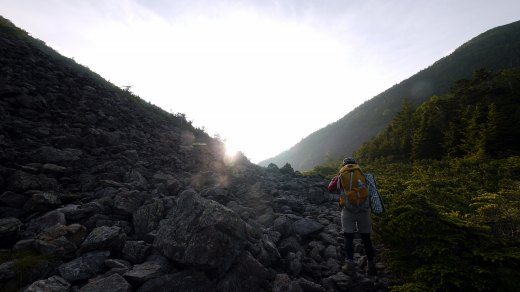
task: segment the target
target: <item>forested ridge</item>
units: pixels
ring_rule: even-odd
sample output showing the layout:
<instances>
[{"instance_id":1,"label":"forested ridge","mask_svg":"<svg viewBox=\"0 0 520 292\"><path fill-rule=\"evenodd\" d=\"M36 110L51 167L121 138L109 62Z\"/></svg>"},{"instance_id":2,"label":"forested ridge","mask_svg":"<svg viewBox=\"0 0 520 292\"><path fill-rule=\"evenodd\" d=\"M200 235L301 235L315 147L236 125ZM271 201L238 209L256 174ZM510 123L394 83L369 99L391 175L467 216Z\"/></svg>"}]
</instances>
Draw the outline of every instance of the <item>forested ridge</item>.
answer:
<instances>
[{"instance_id":1,"label":"forested ridge","mask_svg":"<svg viewBox=\"0 0 520 292\"><path fill-rule=\"evenodd\" d=\"M492 70L520 67L520 20L513 23L495 28L483 33L462 45L449 55L439 60L427 68L388 89L349 112L342 118L309 135L291 148L273 158L263 161L259 164L266 166L271 162L281 166L289 162L296 170L305 171L324 163L330 159L337 159L346 154L350 154L357 150L361 145L386 128L400 108L402 99L407 99L412 106L417 106L426 101L433 95L445 95L457 80L471 78L473 72L481 67Z\"/></svg>"},{"instance_id":2,"label":"forested ridge","mask_svg":"<svg viewBox=\"0 0 520 292\"><path fill-rule=\"evenodd\" d=\"M387 207L387 212L382 216L373 217L376 238L386 246L383 256L388 267L397 276L392 288L396 291L520 291L520 261L520 141L520 70L511 69L498 72L477 70L471 80L459 80L446 95L436 96L414 109L410 102L404 100L400 111L385 130L359 149L355 155L365 170L374 172ZM316 168L311 173L333 176L339 162L332 161Z\"/></svg>"}]
</instances>

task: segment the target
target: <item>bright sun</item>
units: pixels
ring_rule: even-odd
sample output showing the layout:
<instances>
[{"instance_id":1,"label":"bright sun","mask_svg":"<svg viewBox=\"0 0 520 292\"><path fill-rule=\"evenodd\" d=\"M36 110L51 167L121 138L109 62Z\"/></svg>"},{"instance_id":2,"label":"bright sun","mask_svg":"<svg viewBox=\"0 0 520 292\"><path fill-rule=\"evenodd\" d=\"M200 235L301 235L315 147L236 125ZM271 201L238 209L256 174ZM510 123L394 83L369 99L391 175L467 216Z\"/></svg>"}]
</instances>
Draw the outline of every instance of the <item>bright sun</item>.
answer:
<instances>
[{"instance_id":1,"label":"bright sun","mask_svg":"<svg viewBox=\"0 0 520 292\"><path fill-rule=\"evenodd\" d=\"M225 154L226 157L231 158L235 158L235 157L239 151L240 151L235 143L228 141L226 141L225 144L226 149Z\"/></svg>"}]
</instances>

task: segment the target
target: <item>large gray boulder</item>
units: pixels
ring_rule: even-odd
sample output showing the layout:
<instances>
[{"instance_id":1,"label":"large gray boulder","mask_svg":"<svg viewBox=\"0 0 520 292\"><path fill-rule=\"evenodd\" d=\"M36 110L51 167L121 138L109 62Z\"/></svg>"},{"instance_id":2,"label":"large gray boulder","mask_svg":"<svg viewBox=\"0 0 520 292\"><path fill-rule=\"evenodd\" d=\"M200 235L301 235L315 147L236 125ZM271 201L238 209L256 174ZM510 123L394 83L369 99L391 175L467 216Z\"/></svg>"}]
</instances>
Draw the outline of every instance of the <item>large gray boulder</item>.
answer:
<instances>
[{"instance_id":1,"label":"large gray boulder","mask_svg":"<svg viewBox=\"0 0 520 292\"><path fill-rule=\"evenodd\" d=\"M263 291L268 287L269 271L248 252L244 252L238 257L233 266L222 280L218 284L218 291L244 291L257 292Z\"/></svg>"},{"instance_id":2,"label":"large gray boulder","mask_svg":"<svg viewBox=\"0 0 520 292\"><path fill-rule=\"evenodd\" d=\"M133 214L133 221L134 229L135 233L139 236L143 236L157 228L159 221L163 218L165 214L165 209L163 201L155 201L155 202L148 204L142 206L136 210Z\"/></svg>"},{"instance_id":3,"label":"large gray boulder","mask_svg":"<svg viewBox=\"0 0 520 292\"><path fill-rule=\"evenodd\" d=\"M66 256L76 251L86 235L86 228L79 224L72 224L70 225L56 225L45 230L40 233L35 241L34 246L41 254L49 256Z\"/></svg>"},{"instance_id":4,"label":"large gray boulder","mask_svg":"<svg viewBox=\"0 0 520 292\"><path fill-rule=\"evenodd\" d=\"M299 220L298 220L293 223L293 229L295 233L303 237L306 237L315 234L319 233L320 231L324 229L324 226L318 222L312 219L307 218L303 218Z\"/></svg>"},{"instance_id":5,"label":"large gray boulder","mask_svg":"<svg viewBox=\"0 0 520 292\"><path fill-rule=\"evenodd\" d=\"M126 279L131 283L139 285L151 279L159 277L167 273L168 271L168 265L159 261L151 261L136 265L129 271L122 276Z\"/></svg>"},{"instance_id":6,"label":"large gray boulder","mask_svg":"<svg viewBox=\"0 0 520 292\"><path fill-rule=\"evenodd\" d=\"M115 252L119 252L123 246L126 235L122 231L120 227L116 226L101 226L92 230L91 232L83 242L81 246L82 251L86 251L107 249Z\"/></svg>"},{"instance_id":7,"label":"large gray boulder","mask_svg":"<svg viewBox=\"0 0 520 292\"><path fill-rule=\"evenodd\" d=\"M8 246L13 243L17 240L19 231L20 231L20 227L23 225L21 221L19 219L11 217L12 218L4 218L0 219L0 238L2 238L0 245L0 247L4 246Z\"/></svg>"},{"instance_id":8,"label":"large gray boulder","mask_svg":"<svg viewBox=\"0 0 520 292\"><path fill-rule=\"evenodd\" d=\"M178 273L165 275L158 278L152 279L143 284L136 292L184 292L188 291L193 292L203 292L214 291L215 286L206 276L203 272L197 271L190 271L186 270Z\"/></svg>"},{"instance_id":9,"label":"large gray boulder","mask_svg":"<svg viewBox=\"0 0 520 292\"><path fill-rule=\"evenodd\" d=\"M56 292L66 292L70 291L71 286L68 281L59 276L53 276L49 278L44 280L39 280L33 283L27 288L23 292L45 292L49 291Z\"/></svg>"},{"instance_id":10,"label":"large gray boulder","mask_svg":"<svg viewBox=\"0 0 520 292\"><path fill-rule=\"evenodd\" d=\"M167 220L161 226L154 241L154 246L171 260L182 265L195 266L203 270L212 270L220 274L225 273L231 266L235 259L241 252L246 243L246 224L239 216L229 209L214 201L204 199L193 191L185 191L179 195L176 207L170 211Z\"/></svg>"},{"instance_id":11,"label":"large gray boulder","mask_svg":"<svg viewBox=\"0 0 520 292\"><path fill-rule=\"evenodd\" d=\"M101 271L103 267L104 262L109 256L111 252L105 251L95 251L93 252L87 253L69 262L63 264L58 267L61 276L68 281L71 282L78 280L85 280L91 278Z\"/></svg>"},{"instance_id":12,"label":"large gray boulder","mask_svg":"<svg viewBox=\"0 0 520 292\"><path fill-rule=\"evenodd\" d=\"M94 280L90 282L86 285L79 289L79 292L109 292L107 291L114 292L128 292L132 291L132 287L123 277L118 274L113 274L111 276Z\"/></svg>"}]
</instances>

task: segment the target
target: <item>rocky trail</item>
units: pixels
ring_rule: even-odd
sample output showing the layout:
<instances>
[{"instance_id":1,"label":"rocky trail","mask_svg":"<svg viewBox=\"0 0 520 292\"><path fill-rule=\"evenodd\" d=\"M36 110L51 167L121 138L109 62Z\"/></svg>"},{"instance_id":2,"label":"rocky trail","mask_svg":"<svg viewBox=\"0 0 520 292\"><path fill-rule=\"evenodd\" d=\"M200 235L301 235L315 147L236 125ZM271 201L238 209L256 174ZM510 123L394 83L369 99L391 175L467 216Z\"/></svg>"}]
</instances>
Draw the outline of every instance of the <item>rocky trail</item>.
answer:
<instances>
[{"instance_id":1,"label":"rocky trail","mask_svg":"<svg viewBox=\"0 0 520 292\"><path fill-rule=\"evenodd\" d=\"M348 275L341 272L344 256L336 198L327 192L325 178L305 177L289 168L259 167L240 157L231 162L224 159L223 143L192 127L181 115L171 115L112 85L87 69L53 51L0 17L0 291L332 291L386 291L391 278L379 261L377 276L367 276L363 269L366 260L360 240L356 239L357 271Z\"/></svg>"}]
</instances>

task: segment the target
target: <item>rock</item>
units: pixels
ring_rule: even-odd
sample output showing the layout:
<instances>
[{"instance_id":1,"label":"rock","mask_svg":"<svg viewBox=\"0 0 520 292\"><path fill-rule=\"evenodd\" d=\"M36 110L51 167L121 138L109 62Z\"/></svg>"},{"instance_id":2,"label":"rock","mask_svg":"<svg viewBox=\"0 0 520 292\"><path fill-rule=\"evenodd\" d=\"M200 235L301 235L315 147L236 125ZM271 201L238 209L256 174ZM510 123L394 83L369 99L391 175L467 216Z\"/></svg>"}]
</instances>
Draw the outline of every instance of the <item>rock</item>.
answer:
<instances>
[{"instance_id":1,"label":"rock","mask_svg":"<svg viewBox=\"0 0 520 292\"><path fill-rule=\"evenodd\" d=\"M55 189L57 185L57 180L49 178L42 174L36 175L30 174L26 172L22 171L15 171L7 180L7 185L8 189L18 193L23 193L29 190L51 190Z\"/></svg>"},{"instance_id":2,"label":"rock","mask_svg":"<svg viewBox=\"0 0 520 292\"><path fill-rule=\"evenodd\" d=\"M68 169L69 168L58 165L50 163L46 163L42 165L41 170L46 173L56 174L60 174L65 173Z\"/></svg>"},{"instance_id":3,"label":"rock","mask_svg":"<svg viewBox=\"0 0 520 292\"><path fill-rule=\"evenodd\" d=\"M143 203L144 199L143 195L137 191L130 191L132 192L123 191L114 198L114 207L113 209L114 213L119 214L125 216L131 216L133 212L137 210Z\"/></svg>"},{"instance_id":4,"label":"rock","mask_svg":"<svg viewBox=\"0 0 520 292\"><path fill-rule=\"evenodd\" d=\"M27 288L23 291L26 292L62 292L66 292L70 291L71 286L68 281L59 276L53 276L45 280L39 280L33 283Z\"/></svg>"},{"instance_id":5,"label":"rock","mask_svg":"<svg viewBox=\"0 0 520 292\"><path fill-rule=\"evenodd\" d=\"M15 261L6 261L8 262L1 263L0 266L0 283L5 282L15 277L16 276L15 267L16 264Z\"/></svg>"},{"instance_id":6,"label":"rock","mask_svg":"<svg viewBox=\"0 0 520 292\"><path fill-rule=\"evenodd\" d=\"M280 211L284 209L284 207L288 207L290 210L299 214L303 213L304 209L304 203L300 201L290 197L281 197L273 199L272 203L275 210Z\"/></svg>"},{"instance_id":7,"label":"rock","mask_svg":"<svg viewBox=\"0 0 520 292\"><path fill-rule=\"evenodd\" d=\"M22 223L19 219L15 218L3 218L1 219L0 220L0 238L2 238L0 245L0 247L8 247L18 239L18 234L20 230L20 228L23 224Z\"/></svg>"},{"instance_id":8,"label":"rock","mask_svg":"<svg viewBox=\"0 0 520 292\"><path fill-rule=\"evenodd\" d=\"M209 280L203 272L187 270L173 274L168 274L148 281L141 286L136 292L184 292L188 291L193 292L206 292L215 290L215 284Z\"/></svg>"},{"instance_id":9,"label":"rock","mask_svg":"<svg viewBox=\"0 0 520 292\"><path fill-rule=\"evenodd\" d=\"M29 198L26 198L28 197L9 191L7 191L0 195L0 203L10 207L17 208L21 208Z\"/></svg>"},{"instance_id":10,"label":"rock","mask_svg":"<svg viewBox=\"0 0 520 292\"><path fill-rule=\"evenodd\" d=\"M241 252L246 242L246 224L240 217L229 209L214 201L206 200L193 191L185 191L179 195L176 207L169 213L168 217L159 229L153 246L171 260L180 264L199 267L204 270L212 270L220 274L225 273L231 266L235 259Z\"/></svg>"},{"instance_id":11,"label":"rock","mask_svg":"<svg viewBox=\"0 0 520 292\"><path fill-rule=\"evenodd\" d=\"M114 292L130 292L133 290L131 285L121 276L117 274L113 274L113 275L99 279L93 280L86 285L79 289L79 292L109 292L107 291Z\"/></svg>"},{"instance_id":12,"label":"rock","mask_svg":"<svg viewBox=\"0 0 520 292\"><path fill-rule=\"evenodd\" d=\"M307 237L320 232L325 227L316 221L308 218L303 218L293 223L293 228L295 232L299 235L303 237Z\"/></svg>"},{"instance_id":13,"label":"rock","mask_svg":"<svg viewBox=\"0 0 520 292\"><path fill-rule=\"evenodd\" d=\"M151 245L143 241L127 241L124 245L123 251L122 252L123 258L135 264L142 263L144 261L151 251Z\"/></svg>"},{"instance_id":14,"label":"rock","mask_svg":"<svg viewBox=\"0 0 520 292\"><path fill-rule=\"evenodd\" d=\"M101 250L106 249L112 251L116 254L120 252L126 238L126 235L122 231L120 227L114 226L110 227L106 226L102 226L94 229L91 232L83 242L81 245L82 252L94 250Z\"/></svg>"},{"instance_id":15,"label":"rock","mask_svg":"<svg viewBox=\"0 0 520 292\"><path fill-rule=\"evenodd\" d=\"M42 216L32 219L27 225L26 229L31 232L37 234L46 229L56 225L66 225L66 219L64 214L56 210L55 211L51 211L47 213Z\"/></svg>"},{"instance_id":16,"label":"rock","mask_svg":"<svg viewBox=\"0 0 520 292\"><path fill-rule=\"evenodd\" d=\"M110 268L128 268L128 269L132 267L132 265L127 261L119 259L109 259L105 260L105 265Z\"/></svg>"},{"instance_id":17,"label":"rock","mask_svg":"<svg viewBox=\"0 0 520 292\"><path fill-rule=\"evenodd\" d=\"M297 281L302 290L302 292L324 292L326 291L323 287L322 285L315 283L304 278L299 278Z\"/></svg>"},{"instance_id":18,"label":"rock","mask_svg":"<svg viewBox=\"0 0 520 292\"><path fill-rule=\"evenodd\" d=\"M277 274L272 284L273 288L272 289L273 292L303 292L299 284L299 283L291 281L290 277L286 274Z\"/></svg>"},{"instance_id":19,"label":"rock","mask_svg":"<svg viewBox=\"0 0 520 292\"><path fill-rule=\"evenodd\" d=\"M68 226L60 225L56 225L46 229L39 234L35 243L34 242L35 249L39 251L41 254L51 256L65 256L76 251L86 235L86 228L79 224L66 225Z\"/></svg>"},{"instance_id":20,"label":"rock","mask_svg":"<svg viewBox=\"0 0 520 292\"><path fill-rule=\"evenodd\" d=\"M60 206L62 203L57 194L49 192L38 192L31 195L31 199L26 202L23 208L26 213L32 213L40 211L48 211L53 210Z\"/></svg>"},{"instance_id":21,"label":"rock","mask_svg":"<svg viewBox=\"0 0 520 292\"><path fill-rule=\"evenodd\" d=\"M329 194L324 191L325 188L311 188L306 194L307 198L311 203L316 204L321 204L330 200Z\"/></svg>"},{"instance_id":22,"label":"rock","mask_svg":"<svg viewBox=\"0 0 520 292\"><path fill-rule=\"evenodd\" d=\"M147 181L139 171L135 169L133 169L125 175L124 180L126 183L130 183L133 186L140 189L144 189L147 185Z\"/></svg>"},{"instance_id":23,"label":"rock","mask_svg":"<svg viewBox=\"0 0 520 292\"><path fill-rule=\"evenodd\" d=\"M237 257L233 266L219 283L217 287L219 291L249 291L253 292L257 291L260 292L267 288L269 273L267 269L261 264L248 252L244 252Z\"/></svg>"},{"instance_id":24,"label":"rock","mask_svg":"<svg viewBox=\"0 0 520 292\"><path fill-rule=\"evenodd\" d=\"M288 268L292 275L297 276L299 275L302 268L302 259L303 257L301 252L300 251L296 253L290 252L289 252L287 256Z\"/></svg>"},{"instance_id":25,"label":"rock","mask_svg":"<svg viewBox=\"0 0 520 292\"><path fill-rule=\"evenodd\" d=\"M164 264L160 262L151 261L140 264L136 265L130 270L123 275L129 282L134 284L139 285L151 279L159 277L167 273L168 271Z\"/></svg>"},{"instance_id":26,"label":"rock","mask_svg":"<svg viewBox=\"0 0 520 292\"><path fill-rule=\"evenodd\" d=\"M133 214L133 222L135 234L139 236L143 236L148 233L157 228L159 221L163 218L165 214L165 210L164 205L162 201L156 201L152 203L144 205L137 209Z\"/></svg>"},{"instance_id":27,"label":"rock","mask_svg":"<svg viewBox=\"0 0 520 292\"><path fill-rule=\"evenodd\" d=\"M332 245L329 245L324 251L324 255L325 259L331 258L334 259L338 259L338 255L336 247Z\"/></svg>"},{"instance_id":28,"label":"rock","mask_svg":"<svg viewBox=\"0 0 520 292\"><path fill-rule=\"evenodd\" d=\"M93 251L85 254L69 262L63 264L58 267L61 276L69 282L73 282L79 280L85 280L91 278L101 271L103 267L104 262L110 255L110 251Z\"/></svg>"},{"instance_id":29,"label":"rock","mask_svg":"<svg viewBox=\"0 0 520 292\"><path fill-rule=\"evenodd\" d=\"M282 240L278 245L278 249L281 254L285 257L286 256L291 252L295 253L295 254L299 252L304 253L304 248L300 245L301 240L293 236L291 236Z\"/></svg>"},{"instance_id":30,"label":"rock","mask_svg":"<svg viewBox=\"0 0 520 292\"><path fill-rule=\"evenodd\" d=\"M338 273L330 277L334 283L339 289L343 290L350 291L349 289L351 282L351 277L341 272L338 272Z\"/></svg>"},{"instance_id":31,"label":"rock","mask_svg":"<svg viewBox=\"0 0 520 292\"><path fill-rule=\"evenodd\" d=\"M73 149L69 148L62 150L57 149L53 147L47 146L43 146L33 152L31 156L35 161L43 163L53 163L68 162L72 161L79 160L83 153L83 151L79 149Z\"/></svg>"},{"instance_id":32,"label":"rock","mask_svg":"<svg viewBox=\"0 0 520 292\"><path fill-rule=\"evenodd\" d=\"M273 226L273 230L276 231L280 233L282 237L286 237L293 233L293 225L291 220L286 216L278 216L274 221Z\"/></svg>"},{"instance_id":33,"label":"rock","mask_svg":"<svg viewBox=\"0 0 520 292\"><path fill-rule=\"evenodd\" d=\"M92 204L76 205L68 205L62 208L57 209L57 210L65 215L65 219L69 221L76 221L76 222L82 219L84 219L90 216L95 212L98 210L103 209L94 207L95 203L90 203Z\"/></svg>"}]
</instances>

